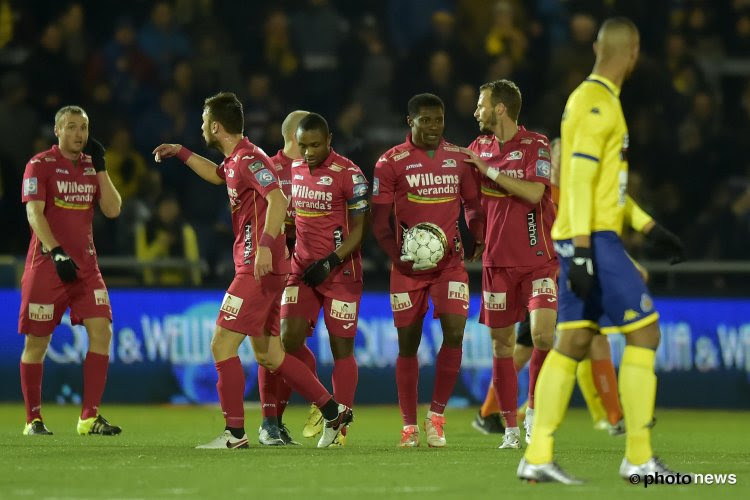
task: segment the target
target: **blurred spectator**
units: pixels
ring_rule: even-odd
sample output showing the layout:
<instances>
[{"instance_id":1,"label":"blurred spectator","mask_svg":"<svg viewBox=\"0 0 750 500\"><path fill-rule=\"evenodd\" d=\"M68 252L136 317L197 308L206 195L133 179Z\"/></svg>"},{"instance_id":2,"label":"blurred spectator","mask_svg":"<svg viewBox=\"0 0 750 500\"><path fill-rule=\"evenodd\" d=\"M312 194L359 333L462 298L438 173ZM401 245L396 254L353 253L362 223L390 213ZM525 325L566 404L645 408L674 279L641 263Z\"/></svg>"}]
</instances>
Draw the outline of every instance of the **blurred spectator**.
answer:
<instances>
[{"instance_id":1,"label":"blurred spectator","mask_svg":"<svg viewBox=\"0 0 750 500\"><path fill-rule=\"evenodd\" d=\"M266 135L267 127L270 121L281 114L281 104L277 98L272 92L272 81L268 74L259 72L251 74L248 79L247 88L247 96L243 104L245 123L245 133L254 143L265 146L276 146L276 144L269 144Z\"/></svg>"},{"instance_id":2,"label":"blurred spectator","mask_svg":"<svg viewBox=\"0 0 750 500\"><path fill-rule=\"evenodd\" d=\"M124 203L137 194L145 178L147 168L144 158L133 148L131 135L128 128L120 125L115 131L107 147L105 156L108 173L112 181L119 192Z\"/></svg>"},{"instance_id":3,"label":"blurred spectator","mask_svg":"<svg viewBox=\"0 0 750 500\"><path fill-rule=\"evenodd\" d=\"M173 10L171 4L166 1L158 1L152 7L150 19L141 29L138 38L139 47L154 61L158 73L163 81L167 81L171 74L171 70L175 61L190 56L190 44L188 38L177 26L173 17Z\"/></svg>"},{"instance_id":4,"label":"blurred spectator","mask_svg":"<svg viewBox=\"0 0 750 500\"><path fill-rule=\"evenodd\" d=\"M166 194L158 201L155 213L152 218L145 223L137 223L135 229L135 256L141 262L146 263L165 258L180 258L196 265L200 262L196 234L192 227L182 218L177 198L170 194ZM201 275L199 267L194 267L189 269L181 267L171 268L158 268L145 267L143 273L143 280L146 285L184 285L188 284L199 285L201 281Z\"/></svg>"},{"instance_id":5,"label":"blurred spectator","mask_svg":"<svg viewBox=\"0 0 750 500\"><path fill-rule=\"evenodd\" d=\"M222 44L215 34L209 33L198 38L198 50L191 62L196 92L200 97L201 107L204 98L214 94L220 89L238 89L241 83L240 72L240 56L227 44Z\"/></svg>"},{"instance_id":6,"label":"blurred spectator","mask_svg":"<svg viewBox=\"0 0 750 500\"><path fill-rule=\"evenodd\" d=\"M27 80L30 84L30 92L33 97L32 105L45 117L52 118L57 110L64 105L76 101L80 94L80 74L68 64L63 49L63 42L61 28L56 24L50 23L43 30L38 44L26 62L25 72Z\"/></svg>"},{"instance_id":7,"label":"blurred spectator","mask_svg":"<svg viewBox=\"0 0 750 500\"><path fill-rule=\"evenodd\" d=\"M431 28L427 35L416 44L409 58L409 66L413 68L421 68L434 51L442 51L448 54L450 58L454 63L456 73L467 79L473 79L472 73L476 71L476 64L470 54L464 48L457 35L456 21L455 17L450 11L440 10L433 13L431 17Z\"/></svg>"},{"instance_id":8,"label":"blurred spectator","mask_svg":"<svg viewBox=\"0 0 750 500\"><path fill-rule=\"evenodd\" d=\"M486 54L489 58L493 58L503 54L508 54L516 62L522 62L528 47L528 40L526 34L520 29L516 11L513 3L507 0L500 0L495 5L491 13L492 23L486 36L484 48Z\"/></svg>"},{"instance_id":9,"label":"blurred spectator","mask_svg":"<svg viewBox=\"0 0 750 500\"><path fill-rule=\"evenodd\" d=\"M263 54L263 64L268 66L273 71L276 78L284 82L295 75L299 67L299 59L293 48L291 37L289 30L289 19L285 12L280 10L274 10L268 16L264 25Z\"/></svg>"},{"instance_id":10,"label":"blurred spectator","mask_svg":"<svg viewBox=\"0 0 750 500\"><path fill-rule=\"evenodd\" d=\"M448 141L462 147L466 147L476 138L479 133L478 123L474 117L474 112L477 107L478 91L476 86L468 83L463 83L458 86L452 100L445 104L447 107L445 119L445 136Z\"/></svg>"},{"instance_id":11,"label":"blurred spectator","mask_svg":"<svg viewBox=\"0 0 750 500\"><path fill-rule=\"evenodd\" d=\"M549 78L551 83L558 82L571 72L587 75L591 72L595 58L593 43L596 37L598 26L596 19L590 14L586 12L580 12L572 15L569 22L570 40L566 43L554 48L551 52Z\"/></svg>"},{"instance_id":12,"label":"blurred spectator","mask_svg":"<svg viewBox=\"0 0 750 500\"><path fill-rule=\"evenodd\" d=\"M338 153L348 158L358 165L369 178L373 178L371 174L374 166L369 164L363 155L364 151L363 124L364 113L362 105L358 102L353 102L344 108L339 114L335 122L334 127L333 145Z\"/></svg>"},{"instance_id":13,"label":"blurred spectator","mask_svg":"<svg viewBox=\"0 0 750 500\"><path fill-rule=\"evenodd\" d=\"M73 65L79 71L83 66L88 55L88 45L83 27L84 25L84 11L81 3L71 3L60 18L60 24L66 60Z\"/></svg>"},{"instance_id":14,"label":"blurred spectator","mask_svg":"<svg viewBox=\"0 0 750 500\"><path fill-rule=\"evenodd\" d=\"M0 116L4 117L0 122L0 156L7 159L11 171L22 173L26 163L29 159L32 143L37 134L38 126L38 117L32 106L28 102L28 89L27 84L20 72L7 72L0 79Z\"/></svg>"}]
</instances>

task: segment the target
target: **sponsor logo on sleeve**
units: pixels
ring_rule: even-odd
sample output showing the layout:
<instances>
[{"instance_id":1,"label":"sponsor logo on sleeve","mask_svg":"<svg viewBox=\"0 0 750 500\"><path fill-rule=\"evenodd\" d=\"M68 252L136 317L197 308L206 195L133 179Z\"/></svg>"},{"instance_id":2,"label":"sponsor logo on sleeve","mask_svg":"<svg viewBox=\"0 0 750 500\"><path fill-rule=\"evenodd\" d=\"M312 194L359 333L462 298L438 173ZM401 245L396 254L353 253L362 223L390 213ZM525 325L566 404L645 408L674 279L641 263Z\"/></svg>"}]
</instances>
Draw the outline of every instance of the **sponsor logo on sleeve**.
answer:
<instances>
[{"instance_id":1,"label":"sponsor logo on sleeve","mask_svg":"<svg viewBox=\"0 0 750 500\"><path fill-rule=\"evenodd\" d=\"M484 309L491 311L502 311L506 310L506 292L500 292L484 291L483 294Z\"/></svg>"},{"instance_id":2,"label":"sponsor logo on sleeve","mask_svg":"<svg viewBox=\"0 0 750 500\"><path fill-rule=\"evenodd\" d=\"M448 285L448 299L460 300L468 303L469 297L469 293L468 286L465 282L460 282L450 281Z\"/></svg>"},{"instance_id":3,"label":"sponsor logo on sleeve","mask_svg":"<svg viewBox=\"0 0 750 500\"><path fill-rule=\"evenodd\" d=\"M52 321L54 317L54 304L47 304L29 303L29 319L35 321Z\"/></svg>"},{"instance_id":4,"label":"sponsor logo on sleeve","mask_svg":"<svg viewBox=\"0 0 750 500\"><path fill-rule=\"evenodd\" d=\"M541 278L543 279L532 280L532 297L535 297L539 295L549 295L556 296L556 288L554 280L550 278Z\"/></svg>"},{"instance_id":5,"label":"sponsor logo on sleeve","mask_svg":"<svg viewBox=\"0 0 750 500\"><path fill-rule=\"evenodd\" d=\"M330 314L331 317L338 320L351 322L356 319L357 307L356 302L345 302L333 299L331 303Z\"/></svg>"},{"instance_id":6,"label":"sponsor logo on sleeve","mask_svg":"<svg viewBox=\"0 0 750 500\"><path fill-rule=\"evenodd\" d=\"M85 169L84 167L83 173L84 175L89 176L96 175L96 170L92 167L86 167Z\"/></svg>"},{"instance_id":7,"label":"sponsor logo on sleeve","mask_svg":"<svg viewBox=\"0 0 750 500\"><path fill-rule=\"evenodd\" d=\"M445 168L455 168L457 165L455 159L445 159L444 161L443 159L442 167Z\"/></svg>"},{"instance_id":8,"label":"sponsor logo on sleeve","mask_svg":"<svg viewBox=\"0 0 750 500\"><path fill-rule=\"evenodd\" d=\"M298 300L299 288L298 286L287 286L284 290L282 297L282 305L293 304L297 304Z\"/></svg>"},{"instance_id":9,"label":"sponsor logo on sleeve","mask_svg":"<svg viewBox=\"0 0 750 500\"><path fill-rule=\"evenodd\" d=\"M391 308L393 312L403 311L410 309L413 305L411 301L408 293L395 293L391 295Z\"/></svg>"},{"instance_id":10,"label":"sponsor logo on sleeve","mask_svg":"<svg viewBox=\"0 0 750 500\"><path fill-rule=\"evenodd\" d=\"M361 174L353 174L352 177L352 182L355 184L367 183L365 176Z\"/></svg>"},{"instance_id":11,"label":"sponsor logo on sleeve","mask_svg":"<svg viewBox=\"0 0 750 500\"><path fill-rule=\"evenodd\" d=\"M94 289L94 300L96 305L104 305L109 306L110 302L107 289Z\"/></svg>"},{"instance_id":12,"label":"sponsor logo on sleeve","mask_svg":"<svg viewBox=\"0 0 750 500\"><path fill-rule=\"evenodd\" d=\"M336 172L341 172L344 168L343 166L333 163L329 166L329 168L330 170Z\"/></svg>"},{"instance_id":13,"label":"sponsor logo on sleeve","mask_svg":"<svg viewBox=\"0 0 750 500\"><path fill-rule=\"evenodd\" d=\"M38 194L38 181L36 177L30 177L23 180L23 190L24 196L34 195Z\"/></svg>"},{"instance_id":14,"label":"sponsor logo on sleeve","mask_svg":"<svg viewBox=\"0 0 750 500\"><path fill-rule=\"evenodd\" d=\"M220 309L225 315L224 319L229 320L236 319L240 311L244 301L245 300L241 298L228 293L226 293L224 298Z\"/></svg>"},{"instance_id":15,"label":"sponsor logo on sleeve","mask_svg":"<svg viewBox=\"0 0 750 500\"><path fill-rule=\"evenodd\" d=\"M392 158L394 161L398 161L407 157L411 154L410 153L409 151L404 151L394 155Z\"/></svg>"},{"instance_id":16,"label":"sponsor logo on sleeve","mask_svg":"<svg viewBox=\"0 0 750 500\"><path fill-rule=\"evenodd\" d=\"M366 195L368 191L368 185L366 184L358 184L354 186L353 191L353 196L358 197Z\"/></svg>"},{"instance_id":17,"label":"sponsor logo on sleeve","mask_svg":"<svg viewBox=\"0 0 750 500\"><path fill-rule=\"evenodd\" d=\"M379 195L379 178L375 177L373 180L373 195Z\"/></svg>"},{"instance_id":18,"label":"sponsor logo on sleeve","mask_svg":"<svg viewBox=\"0 0 750 500\"><path fill-rule=\"evenodd\" d=\"M519 150L516 150L511 152L506 156L505 160L510 161L523 159L523 152Z\"/></svg>"},{"instance_id":19,"label":"sponsor logo on sleeve","mask_svg":"<svg viewBox=\"0 0 750 500\"><path fill-rule=\"evenodd\" d=\"M550 160L551 158L549 149L545 148L539 148L538 153L538 157L542 159Z\"/></svg>"},{"instance_id":20,"label":"sponsor logo on sleeve","mask_svg":"<svg viewBox=\"0 0 750 500\"><path fill-rule=\"evenodd\" d=\"M329 176L322 176L316 184L321 185L328 186L332 185L333 181L333 178Z\"/></svg>"},{"instance_id":21,"label":"sponsor logo on sleeve","mask_svg":"<svg viewBox=\"0 0 750 500\"><path fill-rule=\"evenodd\" d=\"M263 169L265 166L262 162L258 161L257 162L253 162L249 167L250 171L253 173L255 173ZM245 158L249 158L247 157L243 157L243 159Z\"/></svg>"},{"instance_id":22,"label":"sponsor logo on sleeve","mask_svg":"<svg viewBox=\"0 0 750 500\"><path fill-rule=\"evenodd\" d=\"M527 229L530 247L534 247L538 242L538 238L536 216L536 211L532 209L527 215Z\"/></svg>"},{"instance_id":23,"label":"sponsor logo on sleeve","mask_svg":"<svg viewBox=\"0 0 750 500\"><path fill-rule=\"evenodd\" d=\"M264 169L255 173L255 177L261 186L262 187L266 187L275 182L276 179L270 171L266 169Z\"/></svg>"},{"instance_id":24,"label":"sponsor logo on sleeve","mask_svg":"<svg viewBox=\"0 0 750 500\"><path fill-rule=\"evenodd\" d=\"M549 161L545 160L536 160L536 176L545 178L549 179L551 170L551 165Z\"/></svg>"}]
</instances>

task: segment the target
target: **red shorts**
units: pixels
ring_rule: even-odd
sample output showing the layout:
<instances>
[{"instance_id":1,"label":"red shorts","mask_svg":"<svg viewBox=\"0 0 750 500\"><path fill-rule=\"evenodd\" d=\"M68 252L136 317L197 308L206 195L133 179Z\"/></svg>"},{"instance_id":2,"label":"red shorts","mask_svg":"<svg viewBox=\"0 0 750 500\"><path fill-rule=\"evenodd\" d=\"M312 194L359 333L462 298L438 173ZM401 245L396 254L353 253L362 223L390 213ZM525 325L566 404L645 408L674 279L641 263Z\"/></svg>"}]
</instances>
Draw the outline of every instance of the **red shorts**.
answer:
<instances>
[{"instance_id":1,"label":"red shorts","mask_svg":"<svg viewBox=\"0 0 750 500\"><path fill-rule=\"evenodd\" d=\"M25 271L22 278L21 305L18 326L19 333L42 337L51 335L69 306L71 313L71 324L82 324L84 319L103 317L112 320L112 315L108 292L98 268L86 272L78 271L79 278L73 283L68 284L61 282L55 270L54 265L50 259L31 271Z\"/></svg>"},{"instance_id":2,"label":"red shorts","mask_svg":"<svg viewBox=\"0 0 750 500\"><path fill-rule=\"evenodd\" d=\"M220 327L249 336L263 336L265 331L269 331L273 336L278 336L280 332L280 318L279 313L281 296L283 291L286 274L267 274L258 282L252 273L242 273L235 276L224 297L216 323Z\"/></svg>"},{"instance_id":3,"label":"red shorts","mask_svg":"<svg viewBox=\"0 0 750 500\"><path fill-rule=\"evenodd\" d=\"M483 288L481 312L479 322L491 328L503 328L514 324L525 319L526 311L531 311L542 308L557 310L557 290L556 281L559 269L558 261L554 259L539 267L483 267Z\"/></svg>"},{"instance_id":4,"label":"red shorts","mask_svg":"<svg viewBox=\"0 0 750 500\"><path fill-rule=\"evenodd\" d=\"M337 337L350 338L356 337L359 309L363 286L361 282L332 283L326 282L314 288L305 285L297 275L290 273L281 303L281 318L297 317L306 319L311 326L308 335L312 335L322 306L324 313L324 321L329 334Z\"/></svg>"},{"instance_id":5,"label":"red shorts","mask_svg":"<svg viewBox=\"0 0 750 500\"><path fill-rule=\"evenodd\" d=\"M408 326L422 319L428 310L428 295L432 300L434 307L434 319L443 314L456 314L468 318L469 302L469 292L468 275L463 264L431 273L415 275L406 275L401 273L393 266L390 278L390 296L395 326L398 328Z\"/></svg>"}]
</instances>

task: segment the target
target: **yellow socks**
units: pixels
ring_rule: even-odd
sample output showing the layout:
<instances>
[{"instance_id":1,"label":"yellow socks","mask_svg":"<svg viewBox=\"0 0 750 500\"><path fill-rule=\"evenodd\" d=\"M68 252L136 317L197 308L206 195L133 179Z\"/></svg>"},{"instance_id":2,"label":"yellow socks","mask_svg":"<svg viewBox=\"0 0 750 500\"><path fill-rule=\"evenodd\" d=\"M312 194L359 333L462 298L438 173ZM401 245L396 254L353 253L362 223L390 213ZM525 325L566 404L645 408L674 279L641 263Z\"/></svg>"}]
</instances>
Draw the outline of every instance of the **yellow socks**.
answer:
<instances>
[{"instance_id":1,"label":"yellow socks","mask_svg":"<svg viewBox=\"0 0 750 500\"><path fill-rule=\"evenodd\" d=\"M622 360L619 375L619 387L627 432L626 437L626 457L630 463L638 465L642 464L649 460L653 455L651 444L649 425L652 421L655 402L656 386L656 377L654 372L655 352L650 349L632 346L626 346Z\"/></svg>"}]
</instances>

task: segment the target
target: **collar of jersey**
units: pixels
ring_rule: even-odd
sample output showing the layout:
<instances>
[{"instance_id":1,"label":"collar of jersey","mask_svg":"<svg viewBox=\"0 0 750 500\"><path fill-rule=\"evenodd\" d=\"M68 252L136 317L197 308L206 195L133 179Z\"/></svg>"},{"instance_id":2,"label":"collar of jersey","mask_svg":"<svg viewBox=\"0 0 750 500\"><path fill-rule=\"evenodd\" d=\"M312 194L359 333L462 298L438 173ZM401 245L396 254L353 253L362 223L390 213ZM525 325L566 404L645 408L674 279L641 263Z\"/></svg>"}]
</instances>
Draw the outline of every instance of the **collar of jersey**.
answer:
<instances>
[{"instance_id":1,"label":"collar of jersey","mask_svg":"<svg viewBox=\"0 0 750 500\"><path fill-rule=\"evenodd\" d=\"M58 145L53 145L51 149L54 156L60 161L64 161L69 163L74 166L82 165L83 153L79 153L78 161L76 162L65 157L60 150Z\"/></svg>"},{"instance_id":2,"label":"collar of jersey","mask_svg":"<svg viewBox=\"0 0 750 500\"><path fill-rule=\"evenodd\" d=\"M322 163L315 167L314 171L319 171L319 169L328 168L332 164L336 157L337 153L336 154L332 147L328 156ZM293 161L293 166L297 166L304 165L309 170L309 166L306 161L305 162L304 158L300 159L301 163L297 165Z\"/></svg>"},{"instance_id":3,"label":"collar of jersey","mask_svg":"<svg viewBox=\"0 0 750 500\"><path fill-rule=\"evenodd\" d=\"M247 137L243 137L237 144L230 154L226 158L231 158L235 156L240 149L245 148L251 148L252 144Z\"/></svg>"},{"instance_id":4,"label":"collar of jersey","mask_svg":"<svg viewBox=\"0 0 750 500\"><path fill-rule=\"evenodd\" d=\"M610 92L618 98L621 90L621 89L610 80L600 75L591 73L585 80L591 81L595 81L602 84L607 87Z\"/></svg>"},{"instance_id":5,"label":"collar of jersey","mask_svg":"<svg viewBox=\"0 0 750 500\"><path fill-rule=\"evenodd\" d=\"M428 150L420 148L415 145L412 140L412 133L407 133L405 144L409 150L420 150L426 153L429 151L436 151L442 147L446 141L444 137L441 137L439 144L435 148L434 150Z\"/></svg>"}]
</instances>

